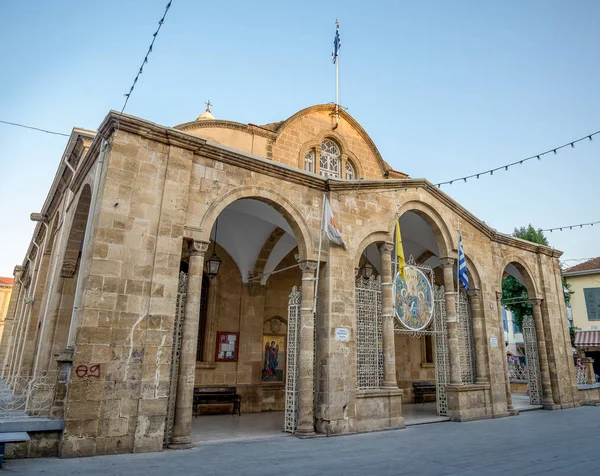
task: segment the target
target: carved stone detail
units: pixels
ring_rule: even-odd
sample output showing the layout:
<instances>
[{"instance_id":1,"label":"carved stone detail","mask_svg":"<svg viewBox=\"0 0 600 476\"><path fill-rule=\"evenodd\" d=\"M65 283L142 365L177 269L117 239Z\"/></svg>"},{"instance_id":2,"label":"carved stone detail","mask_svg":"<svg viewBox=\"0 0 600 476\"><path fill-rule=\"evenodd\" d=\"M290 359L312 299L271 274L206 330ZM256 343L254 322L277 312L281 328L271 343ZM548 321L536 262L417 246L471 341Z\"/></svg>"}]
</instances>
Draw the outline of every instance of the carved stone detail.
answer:
<instances>
[{"instance_id":1,"label":"carved stone detail","mask_svg":"<svg viewBox=\"0 0 600 476\"><path fill-rule=\"evenodd\" d=\"M455 262L455 258L447 257L441 257L440 259L440 263L442 268L446 268L453 267L453 266Z\"/></svg>"},{"instance_id":2,"label":"carved stone detail","mask_svg":"<svg viewBox=\"0 0 600 476\"><path fill-rule=\"evenodd\" d=\"M394 249L394 243L390 242L382 242L384 243L380 243L378 246L380 253L391 253Z\"/></svg>"},{"instance_id":3,"label":"carved stone detail","mask_svg":"<svg viewBox=\"0 0 600 476\"><path fill-rule=\"evenodd\" d=\"M191 240L188 245L188 250L191 256L192 255L197 255L204 256L204 255L208 249L210 243L205 241Z\"/></svg>"},{"instance_id":4,"label":"carved stone detail","mask_svg":"<svg viewBox=\"0 0 600 476\"><path fill-rule=\"evenodd\" d=\"M66 257L61 268L60 275L63 278L73 278L75 274L77 268L78 262L78 260L66 259Z\"/></svg>"},{"instance_id":5,"label":"carved stone detail","mask_svg":"<svg viewBox=\"0 0 600 476\"><path fill-rule=\"evenodd\" d=\"M538 298L531 298L530 300L529 298L529 303L533 306L537 307L541 305L542 301L542 299Z\"/></svg>"},{"instance_id":6,"label":"carved stone detail","mask_svg":"<svg viewBox=\"0 0 600 476\"><path fill-rule=\"evenodd\" d=\"M317 261L307 260L305 260L300 262L300 268L302 272L311 272L309 271L315 272L318 264Z\"/></svg>"}]
</instances>

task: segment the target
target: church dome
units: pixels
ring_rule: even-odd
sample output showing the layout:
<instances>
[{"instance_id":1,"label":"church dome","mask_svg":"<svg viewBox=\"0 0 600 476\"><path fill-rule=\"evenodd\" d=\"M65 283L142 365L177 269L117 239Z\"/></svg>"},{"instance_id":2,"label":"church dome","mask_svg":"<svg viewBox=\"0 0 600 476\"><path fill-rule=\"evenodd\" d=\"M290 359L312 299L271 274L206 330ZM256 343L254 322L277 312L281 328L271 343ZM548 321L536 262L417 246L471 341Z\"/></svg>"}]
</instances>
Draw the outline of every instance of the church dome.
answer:
<instances>
[{"instance_id":1,"label":"church dome","mask_svg":"<svg viewBox=\"0 0 600 476\"><path fill-rule=\"evenodd\" d=\"M215 118L212 114L210 110L211 103L208 100L206 109L197 119L197 121L214 120L215 120Z\"/></svg>"}]
</instances>

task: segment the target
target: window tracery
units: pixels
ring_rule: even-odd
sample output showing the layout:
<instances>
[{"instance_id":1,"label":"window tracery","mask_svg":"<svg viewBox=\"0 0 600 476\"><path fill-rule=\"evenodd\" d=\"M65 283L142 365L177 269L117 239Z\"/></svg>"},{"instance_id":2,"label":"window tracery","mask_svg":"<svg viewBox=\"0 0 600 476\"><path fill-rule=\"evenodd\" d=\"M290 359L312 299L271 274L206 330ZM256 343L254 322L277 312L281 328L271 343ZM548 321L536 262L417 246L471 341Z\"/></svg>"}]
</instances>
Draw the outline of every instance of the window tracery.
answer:
<instances>
[{"instance_id":1,"label":"window tracery","mask_svg":"<svg viewBox=\"0 0 600 476\"><path fill-rule=\"evenodd\" d=\"M310 149L306 154L305 156L304 163L304 170L308 171L309 172L314 172L315 153L314 149Z\"/></svg>"},{"instance_id":2,"label":"window tracery","mask_svg":"<svg viewBox=\"0 0 600 476\"><path fill-rule=\"evenodd\" d=\"M353 165L350 161L346 161L345 170L345 179L348 180L352 180L356 179L356 175L355 170Z\"/></svg>"},{"instance_id":3,"label":"window tracery","mask_svg":"<svg viewBox=\"0 0 600 476\"><path fill-rule=\"evenodd\" d=\"M328 138L321 143L320 164L320 175L327 177L339 178L340 176L341 153L337 144Z\"/></svg>"}]
</instances>

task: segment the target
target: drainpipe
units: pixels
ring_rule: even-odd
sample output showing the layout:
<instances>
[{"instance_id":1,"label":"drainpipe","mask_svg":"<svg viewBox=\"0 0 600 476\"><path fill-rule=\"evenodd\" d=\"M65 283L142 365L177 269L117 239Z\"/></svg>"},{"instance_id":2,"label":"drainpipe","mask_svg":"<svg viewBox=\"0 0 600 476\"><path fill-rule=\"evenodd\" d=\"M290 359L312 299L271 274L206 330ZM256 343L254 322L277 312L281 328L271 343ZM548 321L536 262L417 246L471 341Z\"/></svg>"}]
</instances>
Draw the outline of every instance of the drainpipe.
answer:
<instances>
[{"instance_id":1,"label":"drainpipe","mask_svg":"<svg viewBox=\"0 0 600 476\"><path fill-rule=\"evenodd\" d=\"M82 290L83 270L88 252L90 235L92 231L93 221L98 195L100 183L104 167L104 162L109 144L108 139L102 138L99 157L97 162L88 215L84 236L76 286L73 309L70 326L67 345L68 348L73 348L75 343L75 336L77 328L76 316L80 306Z\"/></svg>"}]
</instances>

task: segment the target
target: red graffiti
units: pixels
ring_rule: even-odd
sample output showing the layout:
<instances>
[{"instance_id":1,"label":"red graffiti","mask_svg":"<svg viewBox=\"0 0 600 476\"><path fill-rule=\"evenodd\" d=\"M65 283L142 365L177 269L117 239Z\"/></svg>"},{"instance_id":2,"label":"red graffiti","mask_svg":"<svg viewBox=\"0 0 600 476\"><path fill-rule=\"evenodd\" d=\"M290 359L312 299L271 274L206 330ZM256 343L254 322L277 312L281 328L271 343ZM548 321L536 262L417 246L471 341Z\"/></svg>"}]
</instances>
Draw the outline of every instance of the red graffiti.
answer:
<instances>
[{"instance_id":1,"label":"red graffiti","mask_svg":"<svg viewBox=\"0 0 600 476\"><path fill-rule=\"evenodd\" d=\"M100 364L92 365L88 367L88 366L84 364L80 364L75 370L75 374L80 378L100 378Z\"/></svg>"}]
</instances>

